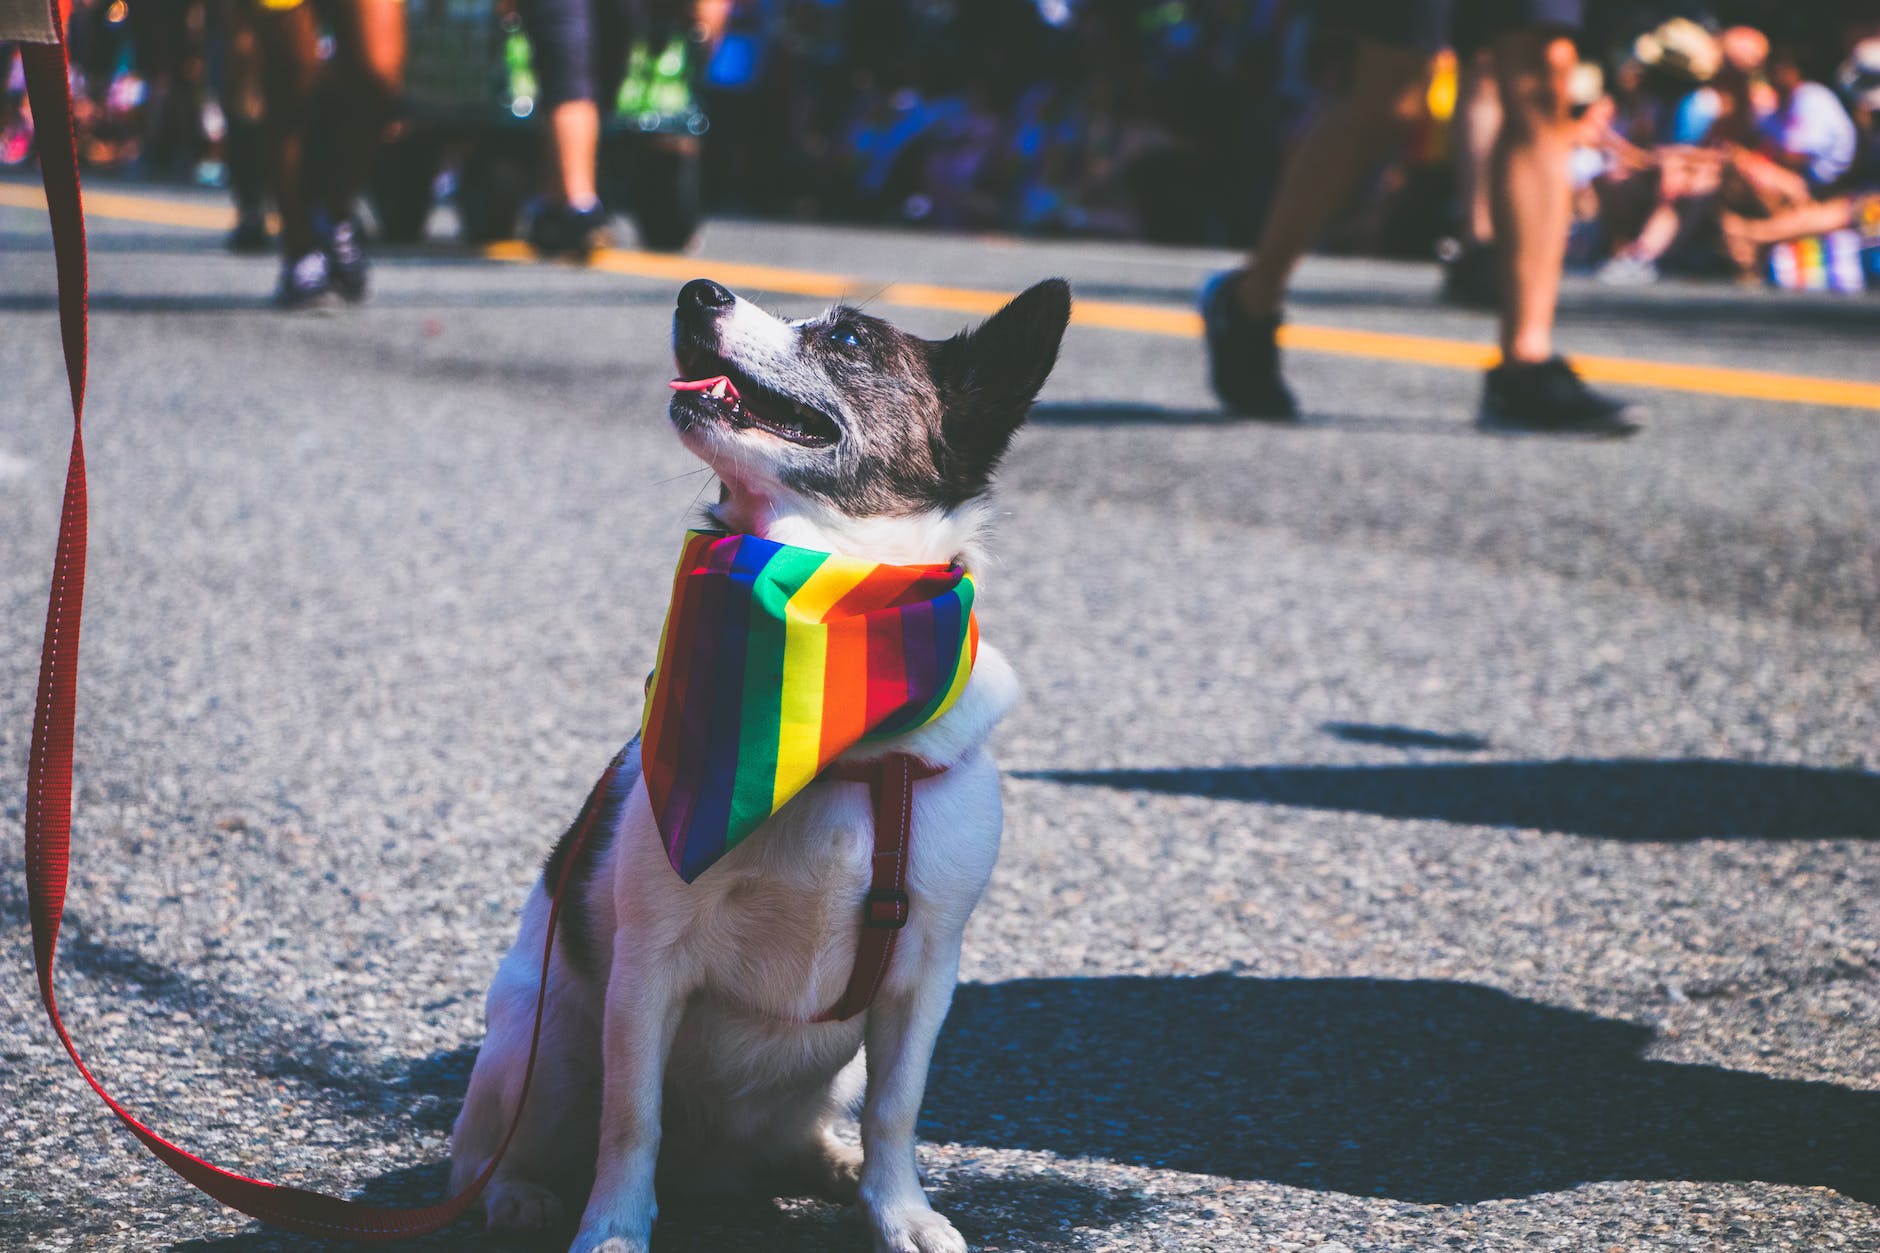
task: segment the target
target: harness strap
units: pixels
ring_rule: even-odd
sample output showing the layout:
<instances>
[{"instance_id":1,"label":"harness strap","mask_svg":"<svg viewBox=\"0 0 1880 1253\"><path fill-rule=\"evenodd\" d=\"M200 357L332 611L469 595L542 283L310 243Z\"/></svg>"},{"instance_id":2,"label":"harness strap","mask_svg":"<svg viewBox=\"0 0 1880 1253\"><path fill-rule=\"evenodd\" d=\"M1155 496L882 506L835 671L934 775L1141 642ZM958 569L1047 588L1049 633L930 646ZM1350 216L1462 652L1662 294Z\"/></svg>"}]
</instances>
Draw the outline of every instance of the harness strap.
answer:
<instances>
[{"instance_id":1,"label":"harness strap","mask_svg":"<svg viewBox=\"0 0 1880 1253\"><path fill-rule=\"evenodd\" d=\"M75 709L88 514L82 428L87 356L87 259L63 24L57 6L51 6L57 42L19 44L36 130L55 252L62 340L73 414L73 433L52 577L31 742L24 828L24 854L35 965L40 996L52 1027L83 1078L140 1141L184 1179L222 1203L274 1227L325 1236L377 1242L425 1235L450 1225L470 1207L495 1170L513 1136L534 1073L559 908L568 877L591 833L591 817L578 832L550 907L530 1052L517 1104L518 1114L484 1171L462 1193L430 1207L406 1209L375 1206L240 1176L199 1158L152 1131L113 1098L86 1066L58 1013L53 973L69 872ZM617 763L596 783L597 796L613 786Z\"/></svg>"},{"instance_id":2,"label":"harness strap","mask_svg":"<svg viewBox=\"0 0 1880 1253\"><path fill-rule=\"evenodd\" d=\"M913 782L943 773L947 767L932 765L906 753L893 753L868 762L833 765L826 773L839 780L869 784L875 806L874 835L870 887L863 901L862 929L849 982L837 1002L810 1021L818 1022L846 1021L872 1005L891 962L899 933L910 917L911 901L906 889L912 830Z\"/></svg>"}]
</instances>

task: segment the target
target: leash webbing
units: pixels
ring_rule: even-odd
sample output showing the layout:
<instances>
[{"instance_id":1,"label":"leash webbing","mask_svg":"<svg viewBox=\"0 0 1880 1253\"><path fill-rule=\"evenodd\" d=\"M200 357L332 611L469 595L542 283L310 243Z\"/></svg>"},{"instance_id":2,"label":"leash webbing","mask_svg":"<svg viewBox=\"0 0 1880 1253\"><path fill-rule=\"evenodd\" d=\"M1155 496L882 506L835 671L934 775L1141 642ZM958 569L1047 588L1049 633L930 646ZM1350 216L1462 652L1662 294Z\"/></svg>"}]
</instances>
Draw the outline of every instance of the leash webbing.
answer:
<instances>
[{"instance_id":1,"label":"leash webbing","mask_svg":"<svg viewBox=\"0 0 1880 1253\"><path fill-rule=\"evenodd\" d=\"M53 969L69 873L73 754L79 644L87 542L87 500L82 428L87 364L87 257L63 19L55 3L52 15L58 42L18 44L33 113L54 244L62 343L73 414L73 432L52 576L31 743L24 829L25 863L35 964L40 996L54 1031L86 1082L141 1142L180 1176L221 1203L272 1226L300 1232L369 1241L409 1238L435 1232L455 1221L475 1201L509 1146L520 1117L515 1118L485 1169L464 1191L435 1206L405 1209L377 1206L241 1176L195 1156L154 1132L111 1096L83 1061L57 1010ZM526 1101L537 1059L550 964L563 892L601 806L590 802L550 905L531 1043L517 1109ZM613 785L617 762L596 783L596 797Z\"/></svg>"},{"instance_id":2,"label":"leash webbing","mask_svg":"<svg viewBox=\"0 0 1880 1253\"><path fill-rule=\"evenodd\" d=\"M863 924L850 977L837 1002L810 1021L815 1022L846 1021L867 1009L873 1002L892 960L898 935L910 917L911 901L906 889L912 830L913 782L946 772L946 766L934 766L906 753L891 753L880 758L851 765L836 763L825 773L844 781L868 783L875 809L870 885L863 903Z\"/></svg>"}]
</instances>

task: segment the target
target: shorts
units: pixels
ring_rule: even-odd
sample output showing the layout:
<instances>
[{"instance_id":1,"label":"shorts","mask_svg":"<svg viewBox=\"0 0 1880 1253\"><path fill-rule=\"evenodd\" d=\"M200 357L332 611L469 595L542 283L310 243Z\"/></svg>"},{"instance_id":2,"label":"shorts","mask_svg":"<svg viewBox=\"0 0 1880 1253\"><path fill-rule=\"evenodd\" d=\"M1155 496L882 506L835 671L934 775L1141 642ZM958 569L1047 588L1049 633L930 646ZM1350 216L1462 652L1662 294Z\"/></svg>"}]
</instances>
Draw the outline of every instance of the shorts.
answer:
<instances>
[{"instance_id":1,"label":"shorts","mask_svg":"<svg viewBox=\"0 0 1880 1253\"><path fill-rule=\"evenodd\" d=\"M1487 45L1494 38L1509 31L1537 27L1576 33L1584 23L1586 0L1323 0L1321 10L1328 23L1362 38L1431 53L1449 46L1465 57Z\"/></svg>"},{"instance_id":2,"label":"shorts","mask_svg":"<svg viewBox=\"0 0 1880 1253\"><path fill-rule=\"evenodd\" d=\"M537 104L548 109L573 101L589 101L610 106L623 74L634 7L631 0L521 0L517 7L530 43L540 97Z\"/></svg>"}]
</instances>

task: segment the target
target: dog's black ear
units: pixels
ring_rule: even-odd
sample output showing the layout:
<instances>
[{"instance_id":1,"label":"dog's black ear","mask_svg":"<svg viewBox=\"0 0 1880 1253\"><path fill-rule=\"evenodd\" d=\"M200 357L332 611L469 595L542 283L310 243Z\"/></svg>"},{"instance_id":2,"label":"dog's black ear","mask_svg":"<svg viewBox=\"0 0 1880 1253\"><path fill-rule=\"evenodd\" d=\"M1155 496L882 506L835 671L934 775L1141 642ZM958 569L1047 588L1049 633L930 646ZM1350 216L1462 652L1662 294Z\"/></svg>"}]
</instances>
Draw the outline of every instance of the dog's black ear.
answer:
<instances>
[{"instance_id":1,"label":"dog's black ear","mask_svg":"<svg viewBox=\"0 0 1880 1253\"><path fill-rule=\"evenodd\" d=\"M936 370L943 401L941 440L945 468L976 488L985 484L1053 368L1070 315L1071 295L1068 283L1055 277L1028 288L977 328L938 345Z\"/></svg>"}]
</instances>

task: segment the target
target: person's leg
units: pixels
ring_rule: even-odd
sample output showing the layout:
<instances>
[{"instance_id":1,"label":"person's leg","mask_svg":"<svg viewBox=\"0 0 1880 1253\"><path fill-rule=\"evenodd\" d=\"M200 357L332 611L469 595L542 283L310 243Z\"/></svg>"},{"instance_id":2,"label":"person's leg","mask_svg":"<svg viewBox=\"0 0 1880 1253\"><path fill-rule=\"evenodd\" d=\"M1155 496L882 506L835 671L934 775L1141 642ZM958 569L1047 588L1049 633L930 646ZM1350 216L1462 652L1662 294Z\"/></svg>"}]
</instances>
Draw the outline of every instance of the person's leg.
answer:
<instances>
[{"instance_id":1,"label":"person's leg","mask_svg":"<svg viewBox=\"0 0 1880 1253\"><path fill-rule=\"evenodd\" d=\"M594 68L596 31L589 0L526 0L518 7L532 47L547 124L546 195L552 206L584 208L597 204L596 171L600 132L600 112L597 102Z\"/></svg>"},{"instance_id":2,"label":"person's leg","mask_svg":"<svg viewBox=\"0 0 1880 1253\"><path fill-rule=\"evenodd\" d=\"M229 236L229 248L239 252L267 252L269 241L265 212L267 146L265 138L261 51L249 0L221 0L218 16L221 24L222 49L219 97L226 124L225 157L232 195L237 209L237 224Z\"/></svg>"},{"instance_id":3,"label":"person's leg","mask_svg":"<svg viewBox=\"0 0 1880 1253\"><path fill-rule=\"evenodd\" d=\"M1291 156L1252 259L1246 268L1215 276L1204 289L1201 299L1213 390L1230 412L1268 420L1289 420L1297 416L1297 404L1280 374L1277 340L1283 296L1293 269L1322 227L1403 123L1419 117L1431 59L1428 51L1366 39L1358 48L1352 88L1314 122Z\"/></svg>"},{"instance_id":4,"label":"person's leg","mask_svg":"<svg viewBox=\"0 0 1880 1253\"><path fill-rule=\"evenodd\" d=\"M1630 406L1593 392L1553 349L1553 328L1571 213L1570 159L1574 127L1568 109L1567 80L1578 58L1572 41L1560 32L1577 27L1580 14L1576 0L1527 0L1526 5L1475 3L1476 28L1488 36L1504 117L1493 153L1490 195L1501 285L1500 364L1486 376L1480 419L1485 427L1504 431L1617 437L1636 432ZM1527 23L1511 28L1508 19L1523 17Z\"/></svg>"},{"instance_id":5,"label":"person's leg","mask_svg":"<svg viewBox=\"0 0 1880 1253\"><path fill-rule=\"evenodd\" d=\"M290 262L312 250L316 243L306 178L306 154L314 88L319 66L316 23L311 7L304 3L284 10L254 6L253 13L261 56L264 118L270 180L280 217L283 255Z\"/></svg>"},{"instance_id":6,"label":"person's leg","mask_svg":"<svg viewBox=\"0 0 1880 1253\"><path fill-rule=\"evenodd\" d=\"M1553 357L1552 331L1569 226L1571 186L1568 168L1573 133L1566 82L1578 59L1572 40L1550 29L1530 28L1502 33L1491 43L1504 120L1493 151L1490 195L1502 282L1501 350L1505 361L1539 363Z\"/></svg>"},{"instance_id":7,"label":"person's leg","mask_svg":"<svg viewBox=\"0 0 1880 1253\"><path fill-rule=\"evenodd\" d=\"M1485 51L1459 58L1459 80L1456 110L1452 124L1452 144L1458 183L1458 197L1463 206L1462 231L1464 246L1491 246L1495 238L1490 189L1493 152L1502 128L1502 105L1492 61Z\"/></svg>"},{"instance_id":8,"label":"person's leg","mask_svg":"<svg viewBox=\"0 0 1880 1253\"><path fill-rule=\"evenodd\" d=\"M1351 89L1318 117L1294 148L1250 262L1238 275L1233 288L1239 310L1252 318L1277 316L1292 272L1329 217L1350 194L1359 177L1377 160L1383 151L1422 116L1431 60L1428 52L1366 40L1358 46Z\"/></svg>"},{"instance_id":9,"label":"person's leg","mask_svg":"<svg viewBox=\"0 0 1880 1253\"><path fill-rule=\"evenodd\" d=\"M357 198L365 185L389 120L403 89L406 41L404 0L330 0L327 16L335 42L335 54L320 96L324 111L320 121L330 135L330 155L325 186L320 188L322 204L331 223L347 222L355 213Z\"/></svg>"},{"instance_id":10,"label":"person's leg","mask_svg":"<svg viewBox=\"0 0 1880 1253\"><path fill-rule=\"evenodd\" d=\"M606 242L606 214L598 194L597 170L604 102L598 92L597 65L602 43L613 44L613 39L600 39L600 7L622 4L622 0L523 0L520 10L534 53L542 106L548 123L545 197L529 223L529 240L540 254L584 257Z\"/></svg>"},{"instance_id":11,"label":"person's leg","mask_svg":"<svg viewBox=\"0 0 1880 1253\"><path fill-rule=\"evenodd\" d=\"M594 100L570 100L557 105L550 114L551 173L554 194L560 204L580 209L594 206L599 201L596 175L600 130L599 108Z\"/></svg>"}]
</instances>

